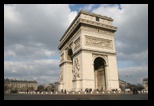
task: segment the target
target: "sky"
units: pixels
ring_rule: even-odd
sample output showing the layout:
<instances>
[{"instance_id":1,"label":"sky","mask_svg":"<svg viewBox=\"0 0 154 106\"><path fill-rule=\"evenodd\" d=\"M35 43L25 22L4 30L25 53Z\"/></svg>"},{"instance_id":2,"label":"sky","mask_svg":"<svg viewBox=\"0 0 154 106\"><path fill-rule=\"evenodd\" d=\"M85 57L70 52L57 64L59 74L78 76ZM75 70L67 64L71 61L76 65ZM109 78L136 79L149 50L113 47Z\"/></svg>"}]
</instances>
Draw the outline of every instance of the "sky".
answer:
<instances>
[{"instance_id":1,"label":"sky","mask_svg":"<svg viewBox=\"0 0 154 106\"><path fill-rule=\"evenodd\" d=\"M148 77L148 4L4 4L4 78L7 78L21 80L36 80L40 84L47 84L59 81L59 72L60 54L58 49L59 41L62 36L73 20L81 9L98 14L110 17L114 19L113 26L119 27L118 28L114 35L115 37L115 44L117 60L118 74L118 78L132 84L142 83L143 78Z\"/></svg>"}]
</instances>

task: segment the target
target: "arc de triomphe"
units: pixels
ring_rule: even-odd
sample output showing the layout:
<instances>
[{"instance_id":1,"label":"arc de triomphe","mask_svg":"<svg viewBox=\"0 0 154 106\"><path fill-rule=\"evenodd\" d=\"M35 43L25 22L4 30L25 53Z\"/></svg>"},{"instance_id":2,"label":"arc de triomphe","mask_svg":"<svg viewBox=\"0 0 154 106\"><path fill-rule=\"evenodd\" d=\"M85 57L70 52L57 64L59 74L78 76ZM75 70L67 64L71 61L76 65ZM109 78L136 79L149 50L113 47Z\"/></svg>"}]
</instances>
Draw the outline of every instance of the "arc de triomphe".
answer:
<instances>
[{"instance_id":1,"label":"arc de triomphe","mask_svg":"<svg viewBox=\"0 0 154 106\"><path fill-rule=\"evenodd\" d=\"M96 14L88 12L81 10L75 18L64 34L60 40L60 43L58 47L60 51L60 81L59 90L76 91L84 90L87 88L92 88L92 90L96 89L101 90L110 90L115 89L119 90L119 84L117 68L116 54L115 47L114 37L114 33L117 29L117 27L112 26L113 19L109 17Z\"/></svg>"}]
</instances>

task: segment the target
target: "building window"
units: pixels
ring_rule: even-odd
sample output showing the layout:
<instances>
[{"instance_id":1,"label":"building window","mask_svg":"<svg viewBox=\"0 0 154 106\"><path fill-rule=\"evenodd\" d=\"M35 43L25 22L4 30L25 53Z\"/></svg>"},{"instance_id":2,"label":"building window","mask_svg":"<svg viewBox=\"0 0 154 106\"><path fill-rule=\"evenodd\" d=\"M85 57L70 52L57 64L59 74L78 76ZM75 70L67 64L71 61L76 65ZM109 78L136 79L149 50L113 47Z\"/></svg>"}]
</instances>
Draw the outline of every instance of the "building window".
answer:
<instances>
[{"instance_id":1,"label":"building window","mask_svg":"<svg viewBox=\"0 0 154 106\"><path fill-rule=\"evenodd\" d=\"M99 21L99 17L96 17L96 21Z\"/></svg>"}]
</instances>

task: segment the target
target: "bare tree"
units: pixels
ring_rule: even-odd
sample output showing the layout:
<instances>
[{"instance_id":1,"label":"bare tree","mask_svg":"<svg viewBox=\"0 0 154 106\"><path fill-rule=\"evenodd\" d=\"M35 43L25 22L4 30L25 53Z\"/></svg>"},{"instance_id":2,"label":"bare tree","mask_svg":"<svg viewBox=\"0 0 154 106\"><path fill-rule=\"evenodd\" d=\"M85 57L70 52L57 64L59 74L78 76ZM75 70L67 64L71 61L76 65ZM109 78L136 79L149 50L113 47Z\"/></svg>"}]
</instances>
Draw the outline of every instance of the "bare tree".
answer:
<instances>
[{"instance_id":1,"label":"bare tree","mask_svg":"<svg viewBox=\"0 0 154 106\"><path fill-rule=\"evenodd\" d=\"M133 91L133 90L137 90L137 86L135 84L131 84L130 86L130 90Z\"/></svg>"},{"instance_id":2,"label":"bare tree","mask_svg":"<svg viewBox=\"0 0 154 106\"><path fill-rule=\"evenodd\" d=\"M7 84L4 84L4 93L6 93L8 91L9 87Z\"/></svg>"},{"instance_id":3,"label":"bare tree","mask_svg":"<svg viewBox=\"0 0 154 106\"><path fill-rule=\"evenodd\" d=\"M137 90L141 90L144 89L143 85L139 83L135 86L137 86Z\"/></svg>"},{"instance_id":4,"label":"bare tree","mask_svg":"<svg viewBox=\"0 0 154 106\"><path fill-rule=\"evenodd\" d=\"M39 85L38 88L39 91L44 91L44 89L43 85Z\"/></svg>"}]
</instances>

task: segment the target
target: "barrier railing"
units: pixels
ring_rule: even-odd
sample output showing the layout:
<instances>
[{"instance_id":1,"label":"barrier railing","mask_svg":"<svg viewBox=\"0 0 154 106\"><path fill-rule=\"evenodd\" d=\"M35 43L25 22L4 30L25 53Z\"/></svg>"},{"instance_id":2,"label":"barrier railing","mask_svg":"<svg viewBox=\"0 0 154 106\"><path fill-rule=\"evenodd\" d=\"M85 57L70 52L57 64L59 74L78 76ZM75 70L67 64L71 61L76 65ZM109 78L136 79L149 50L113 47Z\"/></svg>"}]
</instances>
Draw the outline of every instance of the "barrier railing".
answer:
<instances>
[{"instance_id":1,"label":"barrier railing","mask_svg":"<svg viewBox=\"0 0 154 106\"><path fill-rule=\"evenodd\" d=\"M46 91L38 92L40 91L34 92L36 91L27 92L21 91L23 92L18 92L18 94L36 94L34 95L41 94L82 94L86 95L91 94L133 94L133 92L131 91L127 92L129 91L100 91L102 92L98 91L93 91L89 92L83 91L75 91L77 92L73 91L61 92L58 91L54 92L44 92ZM148 93L148 91L137 91L137 94L144 94Z\"/></svg>"}]
</instances>

